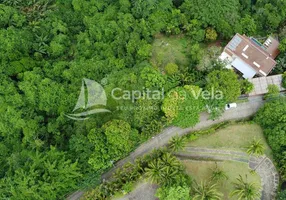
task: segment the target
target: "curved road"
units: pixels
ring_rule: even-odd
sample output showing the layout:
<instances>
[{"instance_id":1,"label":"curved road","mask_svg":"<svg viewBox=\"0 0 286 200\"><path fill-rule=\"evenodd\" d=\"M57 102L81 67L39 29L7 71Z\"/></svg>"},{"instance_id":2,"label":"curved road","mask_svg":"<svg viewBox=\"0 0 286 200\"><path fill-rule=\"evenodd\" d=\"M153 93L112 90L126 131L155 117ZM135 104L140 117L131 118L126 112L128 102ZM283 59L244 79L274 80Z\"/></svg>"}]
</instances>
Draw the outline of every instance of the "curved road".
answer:
<instances>
[{"instance_id":1,"label":"curved road","mask_svg":"<svg viewBox=\"0 0 286 200\"><path fill-rule=\"evenodd\" d=\"M258 157L250 156L246 153L239 149L235 150L228 150L224 149L212 148L192 147L188 146L181 151L174 154L181 160L194 160L217 161L227 161L242 162L248 164L250 169L255 170L261 179L261 200L271 200L275 199L278 183L279 181L278 174L271 160L265 156ZM136 186L134 190L123 197L114 199L115 200L127 200L131 199L136 200L156 200L155 194L157 189L156 185L146 182L141 182Z\"/></svg>"},{"instance_id":2,"label":"curved road","mask_svg":"<svg viewBox=\"0 0 286 200\"><path fill-rule=\"evenodd\" d=\"M244 152L240 151L225 150L196 147L185 147L183 152L179 152L174 154L181 159L202 160L214 160L221 161L228 160L232 161L248 163L249 167L253 170L255 170L260 177L261 181L262 191L261 200L271 200L275 199L277 189L279 182L279 175L274 165L270 159L264 155L260 157L250 156Z\"/></svg>"},{"instance_id":3,"label":"curved road","mask_svg":"<svg viewBox=\"0 0 286 200\"><path fill-rule=\"evenodd\" d=\"M225 111L223 115L217 120L213 121L208 119L208 113L202 113L200 117L200 122L194 127L184 129L177 127L170 127L163 130L162 132L146 142L142 144L134 151L127 157L117 162L113 168L106 173L101 176L103 180L109 179L116 170L121 167L128 162L133 162L138 157L142 156L147 153L151 152L154 149L162 147L166 145L171 138L177 135L182 136L194 131L200 130L225 121L236 120L247 118L253 116L264 103L263 99L260 95L256 97L249 97L249 100L250 101L238 104L236 108ZM83 195L83 191L78 191L67 197L68 200L78 200Z\"/></svg>"}]
</instances>

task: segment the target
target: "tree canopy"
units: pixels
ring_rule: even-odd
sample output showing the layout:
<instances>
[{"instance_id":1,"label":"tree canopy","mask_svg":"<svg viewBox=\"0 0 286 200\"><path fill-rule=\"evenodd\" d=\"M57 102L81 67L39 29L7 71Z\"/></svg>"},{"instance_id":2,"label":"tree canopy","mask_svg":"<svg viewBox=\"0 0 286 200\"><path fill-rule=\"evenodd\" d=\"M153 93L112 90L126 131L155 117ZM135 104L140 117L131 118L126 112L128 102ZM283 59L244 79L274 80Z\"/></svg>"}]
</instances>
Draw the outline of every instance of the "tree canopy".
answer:
<instances>
[{"instance_id":1,"label":"tree canopy","mask_svg":"<svg viewBox=\"0 0 286 200\"><path fill-rule=\"evenodd\" d=\"M205 105L203 100L200 94L201 93L201 89L196 86L186 85L183 87L178 87L174 89L169 92L164 100L162 105L162 109L170 123L183 127L193 126L197 123L199 122L199 115L202 110L203 110Z\"/></svg>"},{"instance_id":2,"label":"tree canopy","mask_svg":"<svg viewBox=\"0 0 286 200\"><path fill-rule=\"evenodd\" d=\"M248 92L250 87L247 83L240 84L234 72L221 69L225 66L215 60L220 50L213 48L205 49L211 41L228 39L236 32L263 37L271 33L277 32L282 41L286 37L285 20L285 2L278 0L260 0L256 1L232 0L228 1L188 0L179 1L163 0L98 0L94 1L80 0L12 0L0 0L0 155L0 163L2 167L0 171L0 197L8 199L63 199L66 194L83 186L96 184L100 175L117 161L125 156L137 146L159 132L164 127L171 124L182 127L194 126L199 120L199 115L207 105L218 112L212 112L215 117L219 116L225 103L235 101L241 92ZM101 84L106 93L108 113L98 113L83 121L76 121L65 117L72 112L80 94L80 89L84 78L93 80ZM154 38L159 35L166 37L185 37L189 43L182 43L186 50L186 61L175 58L167 65L162 67L151 62ZM267 124L272 126L271 130L265 126L269 141L273 143L273 149L278 150L284 149L283 137L285 131L282 108L274 111L266 106L265 111L270 117L263 119L258 114L257 119L262 125ZM225 98L219 101L202 99L198 92L211 91L212 87L223 92ZM111 93L114 88L123 89L115 94L123 96L124 90L130 91L134 90L142 92L134 99L113 99ZM156 99L147 99L144 95L148 90L157 91L164 97ZM276 70L280 73L285 71L285 55L281 53ZM170 198L179 191L186 192L184 186L173 189ZM273 119L278 120L277 124L269 123ZM278 107L283 107L283 103L276 103ZM278 134L271 134L274 129Z\"/></svg>"},{"instance_id":3,"label":"tree canopy","mask_svg":"<svg viewBox=\"0 0 286 200\"><path fill-rule=\"evenodd\" d=\"M286 149L286 139L285 141L286 133L286 101L285 97L276 98L272 99L268 102L260 109L255 118L255 121L259 123L262 127L265 135L269 144L273 151L275 158L279 164L281 175L282 173L283 180L285 180L286 168L286 161L285 157Z\"/></svg>"},{"instance_id":4,"label":"tree canopy","mask_svg":"<svg viewBox=\"0 0 286 200\"><path fill-rule=\"evenodd\" d=\"M225 69L223 70L216 70L207 75L207 83L206 88L210 91L214 90L216 92L221 91L223 95L225 100L228 102L232 102L236 100L240 95L241 93L240 84L238 80L237 76L234 72L230 70Z\"/></svg>"}]
</instances>

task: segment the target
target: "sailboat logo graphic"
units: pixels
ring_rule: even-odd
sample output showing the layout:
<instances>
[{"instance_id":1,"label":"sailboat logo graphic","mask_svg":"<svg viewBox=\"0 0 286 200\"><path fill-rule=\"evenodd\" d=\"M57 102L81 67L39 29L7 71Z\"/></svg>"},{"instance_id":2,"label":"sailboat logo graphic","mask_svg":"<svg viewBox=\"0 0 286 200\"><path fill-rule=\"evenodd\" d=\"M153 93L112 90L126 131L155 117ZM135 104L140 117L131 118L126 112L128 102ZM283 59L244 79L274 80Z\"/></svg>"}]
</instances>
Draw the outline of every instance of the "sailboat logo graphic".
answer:
<instances>
[{"instance_id":1,"label":"sailboat logo graphic","mask_svg":"<svg viewBox=\"0 0 286 200\"><path fill-rule=\"evenodd\" d=\"M84 110L83 112L72 114L67 114L66 116L74 120L84 120L89 118L87 116L97 113L110 112L110 111L104 108L107 104L107 100L105 92L103 88L100 84L95 81L88 79L84 78L82 81L81 91L77 102L72 112L74 112L80 109L81 111Z\"/></svg>"}]
</instances>

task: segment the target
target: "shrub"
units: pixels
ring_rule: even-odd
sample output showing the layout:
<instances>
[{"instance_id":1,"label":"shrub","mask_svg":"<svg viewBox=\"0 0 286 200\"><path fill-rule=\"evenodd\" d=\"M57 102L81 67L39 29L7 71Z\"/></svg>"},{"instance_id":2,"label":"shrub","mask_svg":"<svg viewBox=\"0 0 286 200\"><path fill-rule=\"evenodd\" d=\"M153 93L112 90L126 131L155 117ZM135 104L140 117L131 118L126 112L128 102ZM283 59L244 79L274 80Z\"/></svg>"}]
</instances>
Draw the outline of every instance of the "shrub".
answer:
<instances>
[{"instance_id":1,"label":"shrub","mask_svg":"<svg viewBox=\"0 0 286 200\"><path fill-rule=\"evenodd\" d=\"M187 140L187 141L191 142L189 141L193 141L199 138L199 136L197 134L193 133L194 134L189 134L186 136Z\"/></svg>"},{"instance_id":2,"label":"shrub","mask_svg":"<svg viewBox=\"0 0 286 200\"><path fill-rule=\"evenodd\" d=\"M206 31L206 40L209 41L213 41L217 39L217 31L216 33L215 29L211 28L207 28Z\"/></svg>"},{"instance_id":3,"label":"shrub","mask_svg":"<svg viewBox=\"0 0 286 200\"><path fill-rule=\"evenodd\" d=\"M281 42L280 40L279 49L281 52L285 52L286 50L286 38L284 38Z\"/></svg>"},{"instance_id":4,"label":"shrub","mask_svg":"<svg viewBox=\"0 0 286 200\"><path fill-rule=\"evenodd\" d=\"M278 97L280 92L280 91L277 85L271 84L269 86L268 84L267 90L268 88L268 92L265 96L265 99L274 98Z\"/></svg>"},{"instance_id":5,"label":"shrub","mask_svg":"<svg viewBox=\"0 0 286 200\"><path fill-rule=\"evenodd\" d=\"M168 75L172 75L177 73L178 71L178 66L174 63L168 63L165 67L165 71Z\"/></svg>"},{"instance_id":6,"label":"shrub","mask_svg":"<svg viewBox=\"0 0 286 200\"><path fill-rule=\"evenodd\" d=\"M284 72L284 74L282 76L282 87L285 88L286 88L286 72Z\"/></svg>"},{"instance_id":7,"label":"shrub","mask_svg":"<svg viewBox=\"0 0 286 200\"><path fill-rule=\"evenodd\" d=\"M146 123L142 128L142 133L141 135L145 137L146 137L147 140L150 136L155 135L161 131L163 127L164 124L163 120L159 120L155 119L150 122L151 123Z\"/></svg>"},{"instance_id":8,"label":"shrub","mask_svg":"<svg viewBox=\"0 0 286 200\"><path fill-rule=\"evenodd\" d=\"M126 194L132 191L133 187L133 182L130 182L126 183L124 186L123 184L122 190L123 194Z\"/></svg>"},{"instance_id":9,"label":"shrub","mask_svg":"<svg viewBox=\"0 0 286 200\"><path fill-rule=\"evenodd\" d=\"M227 174L222 169L218 168L217 164L216 162L216 166L213 170L212 168L212 173L211 180L218 183L219 182L223 180L227 180L228 178Z\"/></svg>"},{"instance_id":10,"label":"shrub","mask_svg":"<svg viewBox=\"0 0 286 200\"><path fill-rule=\"evenodd\" d=\"M190 133L185 136L189 142L198 139L200 135L205 135L214 133L219 130L225 128L231 124L233 122L227 121L226 122L222 122L214 125L207 129L205 129L193 132Z\"/></svg>"},{"instance_id":11,"label":"shrub","mask_svg":"<svg viewBox=\"0 0 286 200\"><path fill-rule=\"evenodd\" d=\"M277 198L277 200L285 200L286 198L286 190L279 192Z\"/></svg>"},{"instance_id":12,"label":"shrub","mask_svg":"<svg viewBox=\"0 0 286 200\"><path fill-rule=\"evenodd\" d=\"M240 81L241 91L242 94L249 94L252 90L253 92L254 87L253 83L249 82L249 81L245 79Z\"/></svg>"},{"instance_id":13,"label":"shrub","mask_svg":"<svg viewBox=\"0 0 286 200\"><path fill-rule=\"evenodd\" d=\"M159 198L159 199L170 200L179 200L177 199L184 200L189 200L190 198L190 190L188 186L174 186L170 187L162 187L158 189L155 196Z\"/></svg>"}]
</instances>

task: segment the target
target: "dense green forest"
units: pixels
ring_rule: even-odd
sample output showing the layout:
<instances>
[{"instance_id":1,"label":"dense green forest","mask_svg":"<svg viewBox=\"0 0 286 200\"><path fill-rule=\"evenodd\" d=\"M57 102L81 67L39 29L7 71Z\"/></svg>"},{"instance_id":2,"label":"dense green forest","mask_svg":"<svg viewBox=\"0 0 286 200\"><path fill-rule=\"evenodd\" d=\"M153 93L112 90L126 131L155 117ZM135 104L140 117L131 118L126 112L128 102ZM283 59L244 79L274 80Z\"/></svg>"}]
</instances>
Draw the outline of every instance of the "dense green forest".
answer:
<instances>
[{"instance_id":1,"label":"dense green forest","mask_svg":"<svg viewBox=\"0 0 286 200\"><path fill-rule=\"evenodd\" d=\"M277 162L277 166L284 186L286 178L286 140L285 142L286 136L286 96L282 97L279 97L271 99L260 109L255 118L255 121L261 125L264 130L264 134L270 146L273 151L275 161ZM286 193L285 188L281 188L285 190L279 195L278 199L285 199Z\"/></svg>"},{"instance_id":2,"label":"dense green forest","mask_svg":"<svg viewBox=\"0 0 286 200\"><path fill-rule=\"evenodd\" d=\"M264 37L270 34L277 34L282 40L286 38L286 29L284 25L286 13L286 0L212 0L91 0L0 0L0 165L0 197L4 199L62 199L69 193L77 189L97 184L100 175L115 162L126 155L141 143L160 131L163 127L171 124L183 127L193 126L199 121L199 114L204 108L206 103L212 108L223 107L226 102L236 99L245 89L243 81L237 80L235 73L223 69L223 64L206 55L200 44L217 40L227 41L237 32L244 34ZM219 101L204 102L191 99L176 101L175 96L169 95L163 100L152 100L140 99L134 102L127 100L116 101L109 97L107 107L112 112L97 114L84 121L74 121L64 115L70 113L75 105L83 78L91 79L104 84L104 88L108 96L113 88L118 87L128 90L147 88L158 90L164 89L165 94L175 94L181 91L187 92L191 89L208 89L214 85L224 91L232 91L223 99ZM189 53L190 61L187 66L180 66L180 63L170 63L162 69L150 62L154 36L159 33L169 36L182 34L192 41ZM282 52L276 73L283 73L286 68L286 56ZM178 112L179 108L192 105L190 110ZM221 110L214 109L219 112L212 115L213 119L220 115ZM158 109L143 109L149 106L157 107ZM131 109L118 109L121 105Z\"/></svg>"}]
</instances>

